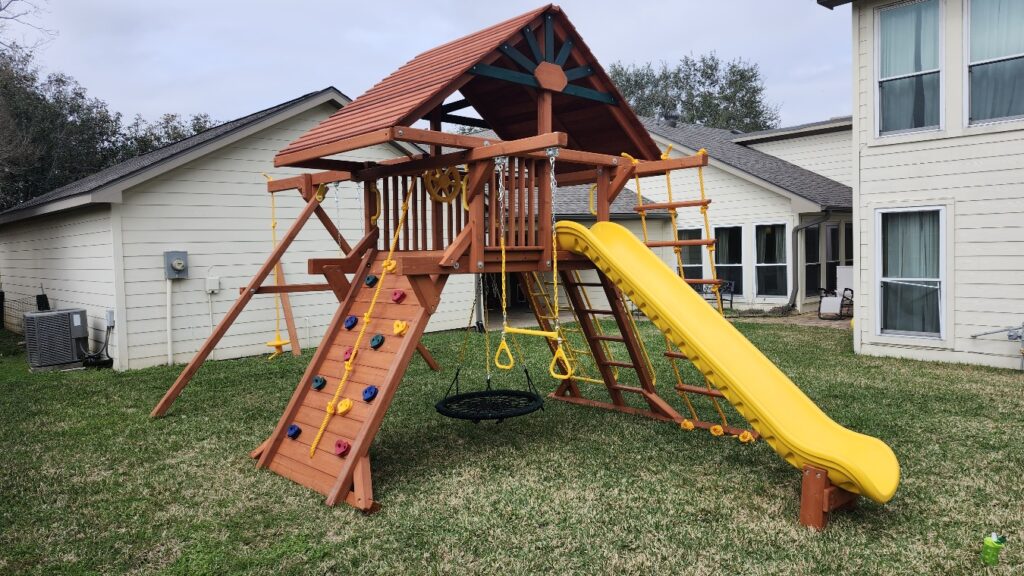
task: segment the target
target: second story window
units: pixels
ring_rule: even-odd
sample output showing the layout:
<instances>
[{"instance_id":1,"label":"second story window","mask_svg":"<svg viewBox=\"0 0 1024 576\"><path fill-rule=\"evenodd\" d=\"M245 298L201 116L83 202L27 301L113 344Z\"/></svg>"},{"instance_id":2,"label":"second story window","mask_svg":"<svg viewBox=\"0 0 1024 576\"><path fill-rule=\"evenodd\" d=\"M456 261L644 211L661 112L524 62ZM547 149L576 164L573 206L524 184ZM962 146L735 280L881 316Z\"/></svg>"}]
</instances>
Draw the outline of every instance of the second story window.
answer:
<instances>
[{"instance_id":1,"label":"second story window","mask_svg":"<svg viewBox=\"0 0 1024 576\"><path fill-rule=\"evenodd\" d=\"M969 51L969 108L970 124L1024 116L1024 0L970 0Z\"/></svg>"},{"instance_id":2,"label":"second story window","mask_svg":"<svg viewBox=\"0 0 1024 576\"><path fill-rule=\"evenodd\" d=\"M938 0L923 0L881 9L878 14L879 68L878 99L879 135L938 127L940 123L940 13Z\"/></svg>"}]
</instances>

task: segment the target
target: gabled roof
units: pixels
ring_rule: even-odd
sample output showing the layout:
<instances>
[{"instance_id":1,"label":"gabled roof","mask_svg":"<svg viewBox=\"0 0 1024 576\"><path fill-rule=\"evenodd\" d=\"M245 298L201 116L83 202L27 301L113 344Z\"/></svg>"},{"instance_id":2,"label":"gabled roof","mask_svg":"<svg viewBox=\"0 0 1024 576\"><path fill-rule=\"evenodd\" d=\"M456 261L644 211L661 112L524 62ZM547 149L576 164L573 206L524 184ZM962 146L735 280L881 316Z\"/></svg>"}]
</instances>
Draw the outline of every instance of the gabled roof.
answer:
<instances>
[{"instance_id":1,"label":"gabled roof","mask_svg":"<svg viewBox=\"0 0 1024 576\"><path fill-rule=\"evenodd\" d=\"M294 165L333 154L331 146L343 140L398 126L410 126L436 109L457 90L503 140L512 140L536 134L538 84L531 69L544 59L544 65L562 67L566 72L575 69L563 91L553 93L553 129L568 133L570 148L617 155L624 151L642 159L658 159L658 149L558 5L547 5L422 53L371 88L353 102L287 146L275 158L276 165Z\"/></svg>"},{"instance_id":2,"label":"gabled roof","mask_svg":"<svg viewBox=\"0 0 1024 576\"><path fill-rule=\"evenodd\" d=\"M574 217L597 218L590 213L590 203L591 185L587 184L567 186L559 186L553 197L553 208L558 218ZM610 205L610 215L613 219L620 218L639 218L639 214L633 209L636 205L636 193L626 186ZM667 212L651 212L646 215L646 219L666 219L670 217ZM655 203L650 198L643 197L643 204Z\"/></svg>"},{"instance_id":3,"label":"gabled roof","mask_svg":"<svg viewBox=\"0 0 1024 576\"><path fill-rule=\"evenodd\" d=\"M706 149L712 162L721 162L732 167L816 204L822 209L850 210L852 206L852 189L848 186L760 151L732 142L738 136L731 131L694 125L682 124L673 127L649 118L642 118L643 122L651 132L691 150Z\"/></svg>"},{"instance_id":4,"label":"gabled roof","mask_svg":"<svg viewBox=\"0 0 1024 576\"><path fill-rule=\"evenodd\" d=\"M340 106L350 102L349 98L332 86L322 90L309 93L283 103L219 125L179 141L122 162L22 203L0 213L0 223L8 223L37 215L48 205L88 194L130 178L143 175L148 171L154 171L190 153L223 143L232 136L277 115L323 102L334 101Z\"/></svg>"},{"instance_id":5,"label":"gabled roof","mask_svg":"<svg viewBox=\"0 0 1024 576\"><path fill-rule=\"evenodd\" d=\"M765 130L738 134L733 137L731 141L747 145L757 143L789 139L836 132L848 131L852 130L852 116L833 117L827 120Z\"/></svg>"}]
</instances>

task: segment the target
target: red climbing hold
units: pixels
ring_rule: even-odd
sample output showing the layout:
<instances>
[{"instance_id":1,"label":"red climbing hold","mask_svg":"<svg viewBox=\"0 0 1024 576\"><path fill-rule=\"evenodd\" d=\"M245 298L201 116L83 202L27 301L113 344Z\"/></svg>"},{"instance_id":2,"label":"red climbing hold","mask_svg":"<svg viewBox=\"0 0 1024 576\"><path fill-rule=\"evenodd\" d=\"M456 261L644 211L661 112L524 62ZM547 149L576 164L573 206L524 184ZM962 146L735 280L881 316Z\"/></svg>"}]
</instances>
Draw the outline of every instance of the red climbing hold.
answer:
<instances>
[{"instance_id":1,"label":"red climbing hold","mask_svg":"<svg viewBox=\"0 0 1024 576\"><path fill-rule=\"evenodd\" d=\"M391 298L393 303L401 303L406 298L406 294L404 290L393 290Z\"/></svg>"},{"instance_id":2,"label":"red climbing hold","mask_svg":"<svg viewBox=\"0 0 1024 576\"><path fill-rule=\"evenodd\" d=\"M348 361L351 357L353 353L353 349L351 346L347 348L346 349L343 354L343 359L344 361Z\"/></svg>"},{"instance_id":3,"label":"red climbing hold","mask_svg":"<svg viewBox=\"0 0 1024 576\"><path fill-rule=\"evenodd\" d=\"M346 456L350 450L351 444L347 441L343 439L338 439L335 444L334 451L337 456L342 457Z\"/></svg>"}]
</instances>

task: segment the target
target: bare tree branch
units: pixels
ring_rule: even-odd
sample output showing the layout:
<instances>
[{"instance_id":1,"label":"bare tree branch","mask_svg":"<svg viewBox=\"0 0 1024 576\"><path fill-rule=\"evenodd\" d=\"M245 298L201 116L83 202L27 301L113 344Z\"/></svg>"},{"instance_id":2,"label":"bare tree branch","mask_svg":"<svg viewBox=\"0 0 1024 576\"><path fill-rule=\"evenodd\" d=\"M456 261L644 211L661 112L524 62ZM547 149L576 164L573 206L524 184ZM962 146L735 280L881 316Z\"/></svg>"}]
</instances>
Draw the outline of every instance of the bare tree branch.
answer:
<instances>
[{"instance_id":1,"label":"bare tree branch","mask_svg":"<svg viewBox=\"0 0 1024 576\"><path fill-rule=\"evenodd\" d=\"M58 34L55 30L47 28L36 22L46 11L43 4L46 0L0 0L0 48L11 49L18 44L31 50L53 39ZM39 37L35 41L27 43L18 41L9 37L8 32L13 28L12 25L28 28L38 33Z\"/></svg>"}]
</instances>

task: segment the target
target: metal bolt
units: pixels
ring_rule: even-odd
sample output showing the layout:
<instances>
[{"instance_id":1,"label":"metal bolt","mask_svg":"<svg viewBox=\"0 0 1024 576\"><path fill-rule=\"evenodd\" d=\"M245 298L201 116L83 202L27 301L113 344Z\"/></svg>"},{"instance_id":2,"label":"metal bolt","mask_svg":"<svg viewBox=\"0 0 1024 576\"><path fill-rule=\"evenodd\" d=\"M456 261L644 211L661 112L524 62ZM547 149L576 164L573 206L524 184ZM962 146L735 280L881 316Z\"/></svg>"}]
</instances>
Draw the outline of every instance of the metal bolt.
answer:
<instances>
[{"instance_id":1,"label":"metal bolt","mask_svg":"<svg viewBox=\"0 0 1024 576\"><path fill-rule=\"evenodd\" d=\"M454 262L453 265L453 269L458 270L460 266L458 262Z\"/></svg>"},{"instance_id":2,"label":"metal bolt","mask_svg":"<svg viewBox=\"0 0 1024 576\"><path fill-rule=\"evenodd\" d=\"M484 268L484 264L482 261L478 261L477 263L477 267L478 269L482 269Z\"/></svg>"},{"instance_id":3,"label":"metal bolt","mask_svg":"<svg viewBox=\"0 0 1024 576\"><path fill-rule=\"evenodd\" d=\"M404 135L404 130L400 129L398 131L399 136L400 135Z\"/></svg>"},{"instance_id":4,"label":"metal bolt","mask_svg":"<svg viewBox=\"0 0 1024 576\"><path fill-rule=\"evenodd\" d=\"M545 262L545 266L550 268L551 266L551 260L546 260Z\"/></svg>"},{"instance_id":5,"label":"metal bolt","mask_svg":"<svg viewBox=\"0 0 1024 576\"><path fill-rule=\"evenodd\" d=\"M613 158L612 160L612 164L617 166L618 164L618 158Z\"/></svg>"}]
</instances>

